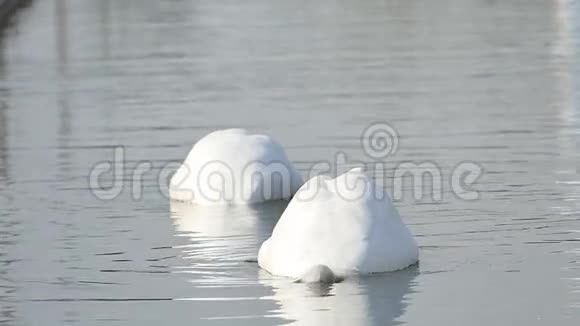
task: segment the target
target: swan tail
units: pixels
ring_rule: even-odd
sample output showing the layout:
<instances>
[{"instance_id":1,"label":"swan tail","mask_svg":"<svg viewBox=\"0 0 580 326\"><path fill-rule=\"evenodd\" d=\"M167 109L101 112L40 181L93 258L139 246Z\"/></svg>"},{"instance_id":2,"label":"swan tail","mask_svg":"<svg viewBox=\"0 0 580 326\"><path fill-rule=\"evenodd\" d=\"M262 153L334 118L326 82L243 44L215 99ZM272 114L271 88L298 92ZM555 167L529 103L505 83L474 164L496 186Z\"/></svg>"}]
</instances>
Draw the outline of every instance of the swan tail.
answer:
<instances>
[{"instance_id":1,"label":"swan tail","mask_svg":"<svg viewBox=\"0 0 580 326\"><path fill-rule=\"evenodd\" d=\"M296 282L309 283L337 283L343 280L342 278L336 275L328 266L324 265L315 265L307 270Z\"/></svg>"}]
</instances>

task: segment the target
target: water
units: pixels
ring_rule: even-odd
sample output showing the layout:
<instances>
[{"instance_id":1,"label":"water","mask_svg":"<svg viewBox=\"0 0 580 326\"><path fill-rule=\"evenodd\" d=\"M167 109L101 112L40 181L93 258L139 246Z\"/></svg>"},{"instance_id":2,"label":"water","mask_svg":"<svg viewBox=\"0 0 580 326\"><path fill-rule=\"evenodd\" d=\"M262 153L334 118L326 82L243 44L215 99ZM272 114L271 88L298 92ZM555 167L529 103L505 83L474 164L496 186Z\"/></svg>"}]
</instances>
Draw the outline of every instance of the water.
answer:
<instances>
[{"instance_id":1,"label":"water","mask_svg":"<svg viewBox=\"0 0 580 326\"><path fill-rule=\"evenodd\" d=\"M283 323L365 325L490 325L577 325L580 320L580 92L579 75L580 6L571 1L515 1L451 0L443 4L428 1L243 1L42 0L23 10L0 40L0 325L60 325L66 322L87 325L231 324L275 325ZM158 176L168 162L182 159L196 139L216 128L238 126L272 134L286 147L290 157L304 173L316 161L333 159L341 151L350 161L337 164L340 173L356 160L372 161L362 149L358 138L366 126L385 120L401 135L397 152L386 158L387 174L381 179L392 193L393 168L402 162L431 162L442 169L442 200L414 199L409 181L396 205L421 246L421 265L401 272L349 280L329 287L310 287L266 275L253 261L261 240L266 239L285 203L219 212L172 204L160 193ZM100 162L112 160L115 146L125 147L123 192L113 200L99 200L88 189L89 170ZM453 194L449 181L454 167L465 161L475 162L485 169L473 188L479 192L479 200L465 201ZM141 160L153 163L140 185L132 182L131 174Z\"/></svg>"}]
</instances>

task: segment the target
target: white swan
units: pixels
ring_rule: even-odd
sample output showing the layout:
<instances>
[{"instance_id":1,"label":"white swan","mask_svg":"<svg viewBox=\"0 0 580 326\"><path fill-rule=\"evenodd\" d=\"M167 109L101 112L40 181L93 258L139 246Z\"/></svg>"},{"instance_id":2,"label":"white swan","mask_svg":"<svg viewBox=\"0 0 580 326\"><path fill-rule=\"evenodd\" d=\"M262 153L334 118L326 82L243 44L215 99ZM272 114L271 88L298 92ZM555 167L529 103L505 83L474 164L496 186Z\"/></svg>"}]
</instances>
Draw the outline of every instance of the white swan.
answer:
<instances>
[{"instance_id":1,"label":"white swan","mask_svg":"<svg viewBox=\"0 0 580 326\"><path fill-rule=\"evenodd\" d=\"M242 129L228 129L213 132L200 139L193 147L185 160L175 173L170 182L169 190L171 198L178 201L193 202L197 204L248 204L280 199L290 198L302 184L302 178L289 161L282 146L270 137L265 135L251 134Z\"/></svg>"},{"instance_id":2,"label":"white swan","mask_svg":"<svg viewBox=\"0 0 580 326\"><path fill-rule=\"evenodd\" d=\"M412 235L400 218L388 195L378 192L374 181L359 168L350 171L334 179L327 177L316 177L310 180L300 188L284 212L276 225L270 238L263 243L260 249L258 260L260 267L275 275L291 277L308 282L332 282L344 276L352 274L366 274L399 270L418 262L418 247Z\"/></svg>"}]
</instances>

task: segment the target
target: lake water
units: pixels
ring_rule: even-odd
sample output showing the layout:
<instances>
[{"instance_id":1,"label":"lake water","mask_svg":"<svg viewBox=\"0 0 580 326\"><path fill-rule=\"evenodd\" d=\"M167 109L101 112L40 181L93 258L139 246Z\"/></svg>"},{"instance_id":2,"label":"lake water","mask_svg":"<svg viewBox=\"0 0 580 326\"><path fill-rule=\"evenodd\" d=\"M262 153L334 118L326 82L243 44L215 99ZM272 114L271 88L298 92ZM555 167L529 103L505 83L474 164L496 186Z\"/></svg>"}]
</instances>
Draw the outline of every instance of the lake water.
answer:
<instances>
[{"instance_id":1,"label":"lake water","mask_svg":"<svg viewBox=\"0 0 580 326\"><path fill-rule=\"evenodd\" d=\"M580 5L569 0L496 1L492 0L406 1L300 1L126 0L41 0L22 10L0 41L0 325L163 325L274 325L290 323L309 325L578 325L580 317ZM393 193L393 169L401 163L434 164L441 169L442 198L413 198L413 182L405 182L398 208L420 245L420 265L400 272L351 279L328 287L313 287L270 276L252 262L285 206L282 202L250 208L232 207L226 212L170 203L159 189L168 162L183 159L194 142L210 130L235 126L272 134L304 174L316 162L347 155L348 161L335 164L339 173L358 160L372 162L358 140L365 127L378 122L388 122L400 135L397 150L386 158L385 176L377 178ZM98 199L89 189L89 173L100 162L113 160L116 146L123 146L125 163L118 163L123 192L111 200ZM462 200L449 185L455 167L469 160L484 170L470 189L479 193L478 200ZM137 183L131 174L142 160L152 164ZM102 178L105 185L114 178L108 173Z\"/></svg>"}]
</instances>

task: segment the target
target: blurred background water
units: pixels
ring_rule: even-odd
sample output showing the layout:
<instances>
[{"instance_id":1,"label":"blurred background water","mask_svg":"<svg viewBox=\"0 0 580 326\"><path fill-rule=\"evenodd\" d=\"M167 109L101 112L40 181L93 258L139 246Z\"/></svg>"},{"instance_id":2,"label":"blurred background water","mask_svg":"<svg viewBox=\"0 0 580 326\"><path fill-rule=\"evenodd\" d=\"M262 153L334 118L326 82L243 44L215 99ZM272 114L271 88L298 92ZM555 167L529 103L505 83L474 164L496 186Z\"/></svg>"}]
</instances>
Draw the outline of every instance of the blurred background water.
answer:
<instances>
[{"instance_id":1,"label":"blurred background water","mask_svg":"<svg viewBox=\"0 0 580 326\"><path fill-rule=\"evenodd\" d=\"M275 325L283 323L365 325L493 325L577 325L580 320L580 89L579 76L580 6L575 1L555 0L342 1L122 0L41 0L20 11L0 39L0 325L59 325L66 323L87 325L232 324ZM311 287L271 277L258 269L253 259L284 207L283 203L219 211L171 204L159 191L158 175L167 162L183 159L193 142L213 129L236 126L274 135L287 149L289 156L304 173L313 162L331 159L340 150L353 160L367 160L358 138L366 126L377 121L387 121L400 133L399 151L386 159L389 168L401 162L433 162L444 171L443 200L412 200L412 185L406 184L404 199L396 203L421 247L421 265L404 271L364 278L353 278L330 287ZM88 172L99 162L113 159L115 145L125 147L124 190L115 200L99 200L89 191ZM485 170L473 188L480 192L480 199L466 202L453 195L448 182L451 169L463 161L478 162ZM143 175L142 199L133 199L130 173L141 160L152 161L152 169ZM388 168L384 181L387 186L393 175Z\"/></svg>"}]
</instances>

